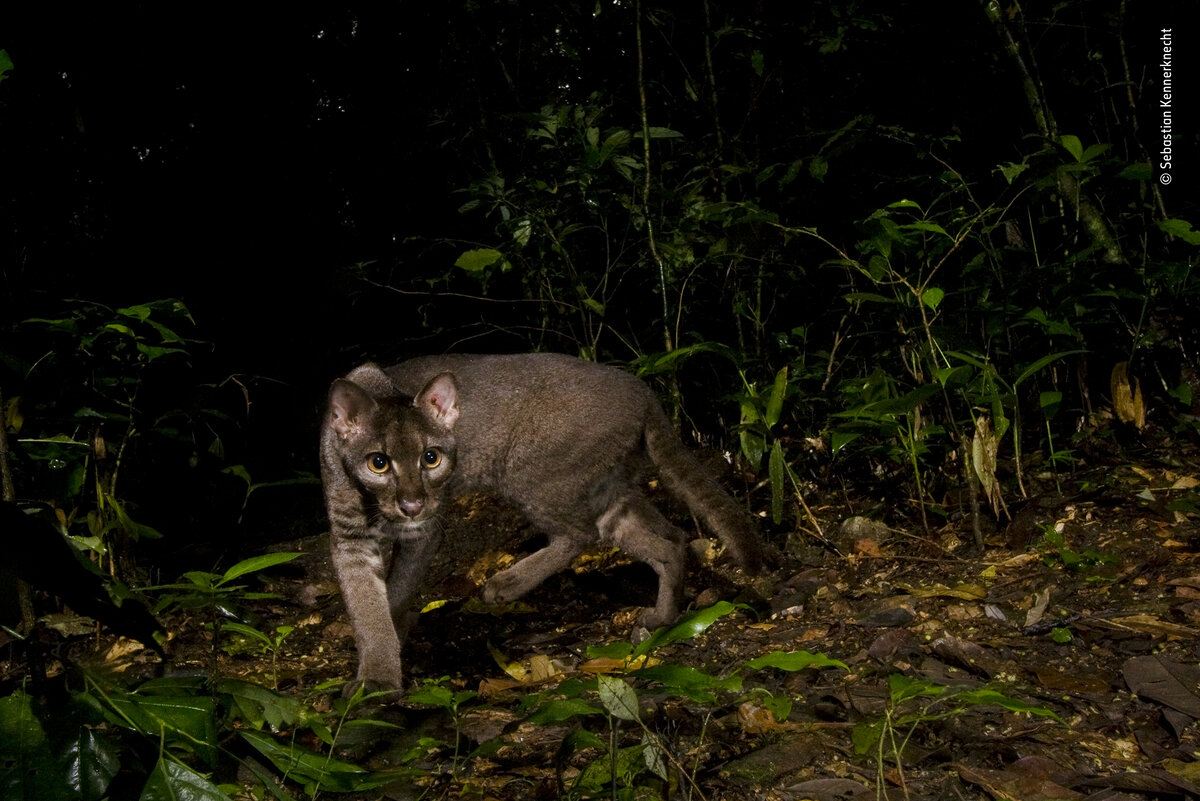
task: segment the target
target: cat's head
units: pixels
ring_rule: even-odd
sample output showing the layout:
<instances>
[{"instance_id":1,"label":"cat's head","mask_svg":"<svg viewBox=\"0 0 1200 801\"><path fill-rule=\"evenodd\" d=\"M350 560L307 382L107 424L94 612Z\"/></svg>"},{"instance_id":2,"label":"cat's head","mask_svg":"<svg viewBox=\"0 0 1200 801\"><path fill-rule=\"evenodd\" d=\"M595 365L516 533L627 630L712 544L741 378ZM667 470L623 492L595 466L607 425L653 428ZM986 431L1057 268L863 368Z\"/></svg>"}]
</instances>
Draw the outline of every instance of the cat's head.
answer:
<instances>
[{"instance_id":1,"label":"cat's head","mask_svg":"<svg viewBox=\"0 0 1200 801\"><path fill-rule=\"evenodd\" d=\"M326 421L327 440L337 454L346 475L360 491L370 519L404 527L419 524L436 515L442 500L441 489L453 473L455 458L454 425L459 415L457 382L451 373L437 374L414 399L398 393L384 372L374 365L364 365L331 385Z\"/></svg>"}]
</instances>

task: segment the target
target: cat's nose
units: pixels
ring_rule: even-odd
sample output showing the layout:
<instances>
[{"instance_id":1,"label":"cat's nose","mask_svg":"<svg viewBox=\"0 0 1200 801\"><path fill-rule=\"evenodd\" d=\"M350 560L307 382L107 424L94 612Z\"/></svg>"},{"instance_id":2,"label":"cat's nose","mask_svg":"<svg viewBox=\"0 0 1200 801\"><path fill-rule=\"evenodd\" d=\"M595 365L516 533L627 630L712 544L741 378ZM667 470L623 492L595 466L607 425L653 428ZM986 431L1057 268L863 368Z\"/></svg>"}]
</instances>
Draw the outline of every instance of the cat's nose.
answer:
<instances>
[{"instance_id":1,"label":"cat's nose","mask_svg":"<svg viewBox=\"0 0 1200 801\"><path fill-rule=\"evenodd\" d=\"M423 501L419 500L398 500L397 504L402 514L410 518L414 518L418 516L423 509L424 505Z\"/></svg>"}]
</instances>

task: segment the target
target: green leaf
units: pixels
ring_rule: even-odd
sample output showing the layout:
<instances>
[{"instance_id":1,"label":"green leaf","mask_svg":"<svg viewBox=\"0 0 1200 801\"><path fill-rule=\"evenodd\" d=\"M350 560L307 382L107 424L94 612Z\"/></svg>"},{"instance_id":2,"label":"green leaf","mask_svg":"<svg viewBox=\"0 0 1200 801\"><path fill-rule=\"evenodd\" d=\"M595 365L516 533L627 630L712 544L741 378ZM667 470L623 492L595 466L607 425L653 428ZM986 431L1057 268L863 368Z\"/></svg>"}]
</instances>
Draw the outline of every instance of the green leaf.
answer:
<instances>
[{"instance_id":1,"label":"green leaf","mask_svg":"<svg viewBox=\"0 0 1200 801\"><path fill-rule=\"evenodd\" d=\"M630 721L639 721L639 712L636 694L631 686L621 678L604 675L599 675L598 680L598 692L601 703L610 714L619 719Z\"/></svg>"},{"instance_id":2,"label":"green leaf","mask_svg":"<svg viewBox=\"0 0 1200 801\"><path fill-rule=\"evenodd\" d=\"M1166 234L1179 238L1192 245L1200 245L1200 231L1195 230L1190 222L1182 219L1173 218L1156 222L1157 227Z\"/></svg>"},{"instance_id":3,"label":"green leaf","mask_svg":"<svg viewBox=\"0 0 1200 801\"><path fill-rule=\"evenodd\" d=\"M147 781L140 796L140 801L228 801L229 797L223 793L205 777L182 764L164 755L160 757L156 766Z\"/></svg>"},{"instance_id":4,"label":"green leaf","mask_svg":"<svg viewBox=\"0 0 1200 801\"><path fill-rule=\"evenodd\" d=\"M773 428L779 421L788 383L788 366L784 365L775 375L771 393L766 406L763 420L768 428Z\"/></svg>"},{"instance_id":5,"label":"green leaf","mask_svg":"<svg viewBox=\"0 0 1200 801\"><path fill-rule=\"evenodd\" d=\"M52 790L60 780L59 768L52 756L42 725L34 714L30 697L19 689L11 695L0 699L0 798L30 799L42 796L42 790Z\"/></svg>"},{"instance_id":6,"label":"green leaf","mask_svg":"<svg viewBox=\"0 0 1200 801\"><path fill-rule=\"evenodd\" d=\"M295 725L302 717L305 705L299 698L281 694L261 685L232 678L218 679L215 685L216 692L229 697L232 702L230 712L255 728L261 728L265 723L276 731ZM144 692L145 684L140 689Z\"/></svg>"},{"instance_id":7,"label":"green leaf","mask_svg":"<svg viewBox=\"0 0 1200 801\"><path fill-rule=\"evenodd\" d=\"M83 801L97 801L105 796L110 784L120 770L120 761L116 748L112 743L100 738L95 730L81 725L65 744L60 745L58 776L62 779L70 791L72 799Z\"/></svg>"},{"instance_id":8,"label":"green leaf","mask_svg":"<svg viewBox=\"0 0 1200 801\"><path fill-rule=\"evenodd\" d=\"M241 561L230 567L223 575L220 580L220 584L227 583L241 576L291 561L302 554L298 552L280 552L252 557Z\"/></svg>"},{"instance_id":9,"label":"green leaf","mask_svg":"<svg viewBox=\"0 0 1200 801\"><path fill-rule=\"evenodd\" d=\"M650 139L678 138L682 138L683 134L677 131L665 127L653 126L649 126L648 130ZM636 135L641 136L640 132Z\"/></svg>"},{"instance_id":10,"label":"green leaf","mask_svg":"<svg viewBox=\"0 0 1200 801\"><path fill-rule=\"evenodd\" d=\"M636 671L633 675L647 681L656 681L668 689L682 694L695 701L702 703L712 703L717 699L713 691L720 690L739 693L742 688L742 678L735 674L723 679L703 672L693 667L669 664L660 664Z\"/></svg>"},{"instance_id":11,"label":"green leaf","mask_svg":"<svg viewBox=\"0 0 1200 801\"><path fill-rule=\"evenodd\" d=\"M942 289L935 287L930 287L923 291L920 298L922 303L932 310L936 310L943 299L945 294Z\"/></svg>"},{"instance_id":12,"label":"green leaf","mask_svg":"<svg viewBox=\"0 0 1200 801\"><path fill-rule=\"evenodd\" d=\"M999 170L1010 186L1016 178L1027 169L1029 165L1025 163L1019 163L1007 162L997 166L997 170Z\"/></svg>"},{"instance_id":13,"label":"green leaf","mask_svg":"<svg viewBox=\"0 0 1200 801\"><path fill-rule=\"evenodd\" d=\"M265 633L251 626L232 621L224 621L221 625L221 630L239 634L251 640L258 642L266 647L270 647L272 643L271 638Z\"/></svg>"},{"instance_id":14,"label":"green leaf","mask_svg":"<svg viewBox=\"0 0 1200 801\"><path fill-rule=\"evenodd\" d=\"M1108 151L1112 145L1105 143L1095 143L1087 147L1084 151L1081 157L1081 161L1085 163Z\"/></svg>"},{"instance_id":15,"label":"green leaf","mask_svg":"<svg viewBox=\"0 0 1200 801\"><path fill-rule=\"evenodd\" d=\"M946 687L924 679L913 679L898 673L893 673L888 676L889 696L893 705L897 705L906 700L918 697L939 697L947 691Z\"/></svg>"},{"instance_id":16,"label":"green leaf","mask_svg":"<svg viewBox=\"0 0 1200 801\"><path fill-rule=\"evenodd\" d=\"M938 234L951 238L949 234L939 225L935 223L926 221L919 221L901 226L904 230L916 230Z\"/></svg>"},{"instance_id":17,"label":"green leaf","mask_svg":"<svg viewBox=\"0 0 1200 801\"><path fill-rule=\"evenodd\" d=\"M822 654L813 654L804 650L789 652L777 650L747 662L746 666L753 669L760 669L769 667L791 672L802 670L811 667L823 668L836 667L849 671L848 666L839 660L832 659Z\"/></svg>"},{"instance_id":18,"label":"green leaf","mask_svg":"<svg viewBox=\"0 0 1200 801\"><path fill-rule=\"evenodd\" d=\"M980 689L962 692L957 699L962 703L972 705L990 705L999 706L1009 711L1028 714L1041 717L1047 717L1061 721L1060 717L1050 709L1032 705L1005 695L997 690L985 687Z\"/></svg>"},{"instance_id":19,"label":"green leaf","mask_svg":"<svg viewBox=\"0 0 1200 801\"><path fill-rule=\"evenodd\" d=\"M856 755L863 756L874 751L885 731L884 721L872 720L856 723L851 732L851 741Z\"/></svg>"},{"instance_id":20,"label":"green leaf","mask_svg":"<svg viewBox=\"0 0 1200 801\"><path fill-rule=\"evenodd\" d=\"M154 739L164 738L169 742L192 749L208 764L215 764L217 752L217 731L213 698L184 696L144 696L133 693L117 694L110 691L105 698L109 709L107 716L112 723L131 728Z\"/></svg>"},{"instance_id":21,"label":"green leaf","mask_svg":"<svg viewBox=\"0 0 1200 801\"><path fill-rule=\"evenodd\" d=\"M1014 390L1023 382L1049 365L1068 356L1086 353L1088 351L1081 349L1077 349L1068 351L1053 353L1043 357L1035 361L1023 369L1012 384Z\"/></svg>"},{"instance_id":22,"label":"green leaf","mask_svg":"<svg viewBox=\"0 0 1200 801\"><path fill-rule=\"evenodd\" d=\"M1060 137L1060 141L1062 145L1074 158L1077 163L1083 160L1083 148L1080 139L1076 136L1068 134Z\"/></svg>"},{"instance_id":23,"label":"green leaf","mask_svg":"<svg viewBox=\"0 0 1200 801\"><path fill-rule=\"evenodd\" d=\"M543 724L558 723L579 715L590 715L601 714L602 710L578 698L569 698L567 699L554 699L539 708L527 718L527 721L536 724Z\"/></svg>"},{"instance_id":24,"label":"green leaf","mask_svg":"<svg viewBox=\"0 0 1200 801\"><path fill-rule=\"evenodd\" d=\"M756 49L751 52L751 64L752 68L756 74L761 77L763 75L764 67L764 57L762 52Z\"/></svg>"},{"instance_id":25,"label":"green leaf","mask_svg":"<svg viewBox=\"0 0 1200 801\"><path fill-rule=\"evenodd\" d=\"M850 303L864 302L897 303L896 299L880 295L875 293L859 292L848 293L843 296L846 301Z\"/></svg>"},{"instance_id":26,"label":"green leaf","mask_svg":"<svg viewBox=\"0 0 1200 801\"><path fill-rule=\"evenodd\" d=\"M777 525L782 522L783 510L784 482L783 482L785 466L781 444L779 440L775 440L772 447L769 460L769 474L771 490L772 522Z\"/></svg>"},{"instance_id":27,"label":"green leaf","mask_svg":"<svg viewBox=\"0 0 1200 801\"><path fill-rule=\"evenodd\" d=\"M472 273L480 273L503 259L503 254L494 249L472 249L462 253L455 262L455 266Z\"/></svg>"},{"instance_id":28,"label":"green leaf","mask_svg":"<svg viewBox=\"0 0 1200 801\"><path fill-rule=\"evenodd\" d=\"M589 658L593 658L624 659L630 656L633 648L632 644L626 640L622 640L601 646L587 646L586 653Z\"/></svg>"},{"instance_id":29,"label":"green leaf","mask_svg":"<svg viewBox=\"0 0 1200 801\"><path fill-rule=\"evenodd\" d=\"M862 432L852 431L837 429L830 433L830 441L831 455L836 457L845 446L862 436Z\"/></svg>"},{"instance_id":30,"label":"green leaf","mask_svg":"<svg viewBox=\"0 0 1200 801\"><path fill-rule=\"evenodd\" d=\"M663 750L660 746L658 740L648 731L644 731L641 743L643 749L642 754L646 767L655 775L664 781L668 780L669 776Z\"/></svg>"},{"instance_id":31,"label":"green leaf","mask_svg":"<svg viewBox=\"0 0 1200 801\"><path fill-rule=\"evenodd\" d=\"M630 657L634 658L647 654L659 647L674 642L693 638L708 628L720 618L734 610L736 606L728 601L721 601L708 608L691 612L685 615L674 626L658 628L651 636L636 647Z\"/></svg>"},{"instance_id":32,"label":"green leaf","mask_svg":"<svg viewBox=\"0 0 1200 801\"><path fill-rule=\"evenodd\" d=\"M240 735L280 771L291 778L313 785L314 789L331 792L360 792L376 788L386 783L386 778L377 776L359 766L303 748L293 743L282 744L266 734L250 731L240 731Z\"/></svg>"}]
</instances>

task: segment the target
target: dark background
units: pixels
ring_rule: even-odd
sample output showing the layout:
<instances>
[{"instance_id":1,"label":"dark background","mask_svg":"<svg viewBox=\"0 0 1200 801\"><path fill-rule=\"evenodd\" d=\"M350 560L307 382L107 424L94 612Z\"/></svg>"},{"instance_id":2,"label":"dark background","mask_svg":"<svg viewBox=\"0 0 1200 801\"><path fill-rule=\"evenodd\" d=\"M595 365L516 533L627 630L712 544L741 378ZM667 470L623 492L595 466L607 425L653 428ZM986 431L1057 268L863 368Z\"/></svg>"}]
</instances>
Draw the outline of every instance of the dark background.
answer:
<instances>
[{"instance_id":1,"label":"dark background","mask_svg":"<svg viewBox=\"0 0 1200 801\"><path fill-rule=\"evenodd\" d=\"M240 433L224 457L268 481L315 469L315 431L327 382L365 358L387 361L442 350L517 351L532 347L578 352L569 330L518 306L481 302L478 297L527 300L528 292L511 273L483 286L452 266L463 249L502 246L501 226L478 209L460 214L469 184L495 172L511 177L535 172L546 155L522 132L539 108L593 103L605 109L605 125L640 127L633 3L458 2L264 7L254 4L58 4L10 2L0 12L0 42L15 64L0 88L0 349L22 355L5 362L4 390L46 404L45 389L25 386L41 346L22 319L63 314L77 298L115 307L164 298L181 298L197 321L188 369L164 381L213 385L211 403L236 410ZM832 171L785 185L726 182L719 191L743 191L789 226L813 226L837 244L852 243L871 211L921 189L927 176L943 169L919 143L954 137L953 164L982 198L1005 191L996 164L1019 160L1041 147L1017 72L978 3L968 2L710 3L644 3L643 48L649 124L678 130L683 139L655 144L655 157L681 173L690 158L717 195L723 163L759 167L823 153ZM1142 163L1155 145L1158 27L1175 24L1182 55L1189 51L1179 4L1098 2L1026 7L1024 33L1061 131L1115 145L1111 155L1123 163ZM839 285L816 267L826 257L793 251L789 269L773 273L774 331L831 330ZM661 305L648 278L613 299L611 316L624 337L604 342L598 358L623 362L660 350ZM1176 183L1165 191L1166 216L1196 218L1196 128L1187 101L1200 95L1181 78ZM728 313L731 279L716 278L696 291L685 331L748 351ZM702 385L719 369L725 385L700 402L710 428L726 418L737 374L711 365L693 378ZM791 353L768 336L748 361L756 375L770 376ZM758 227L731 240L751 260L779 235ZM711 43L719 122L705 86L705 33ZM211 490L178 486L173 497L203 508ZM1144 120L1126 113L1123 59ZM1113 198L1110 214L1151 199ZM176 473L164 456L153 471L157 480ZM630 251L642 252L642 231L629 229ZM839 140L832 135L855 119L860 124Z\"/></svg>"}]
</instances>

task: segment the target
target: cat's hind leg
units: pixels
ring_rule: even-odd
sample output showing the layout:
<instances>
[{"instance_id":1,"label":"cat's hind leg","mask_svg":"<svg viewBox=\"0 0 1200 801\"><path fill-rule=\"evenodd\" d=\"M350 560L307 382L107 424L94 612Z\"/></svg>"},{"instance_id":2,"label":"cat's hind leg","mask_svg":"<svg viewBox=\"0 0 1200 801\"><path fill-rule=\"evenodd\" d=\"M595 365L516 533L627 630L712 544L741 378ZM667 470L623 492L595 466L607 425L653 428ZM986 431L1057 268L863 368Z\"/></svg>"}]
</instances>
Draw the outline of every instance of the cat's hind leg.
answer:
<instances>
[{"instance_id":1,"label":"cat's hind leg","mask_svg":"<svg viewBox=\"0 0 1200 801\"><path fill-rule=\"evenodd\" d=\"M678 617L683 587L683 575L686 563L686 554L682 532L668 521L656 507L641 492L631 492L617 498L603 513L597 522L601 541L612 544L650 566L658 576L659 584L656 605L643 611L639 623L649 629L672 622Z\"/></svg>"}]
</instances>

